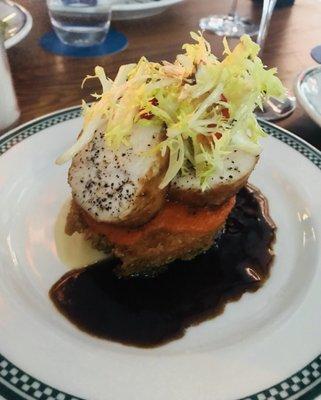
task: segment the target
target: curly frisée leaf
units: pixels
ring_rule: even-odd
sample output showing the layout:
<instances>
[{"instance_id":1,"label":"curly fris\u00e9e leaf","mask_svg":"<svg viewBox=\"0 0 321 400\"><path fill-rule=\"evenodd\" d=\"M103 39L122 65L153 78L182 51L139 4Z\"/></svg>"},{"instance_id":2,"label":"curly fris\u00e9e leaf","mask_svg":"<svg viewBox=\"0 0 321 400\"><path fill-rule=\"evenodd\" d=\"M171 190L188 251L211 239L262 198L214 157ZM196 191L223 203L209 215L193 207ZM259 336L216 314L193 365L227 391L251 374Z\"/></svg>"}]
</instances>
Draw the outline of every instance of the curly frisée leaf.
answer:
<instances>
[{"instance_id":1,"label":"curly fris\u00e9e leaf","mask_svg":"<svg viewBox=\"0 0 321 400\"><path fill-rule=\"evenodd\" d=\"M161 189L167 186L180 170L182 168L184 160L184 144L182 136L180 135L173 138L169 139L161 144L162 155L166 153L165 149L169 149L169 163L167 171L160 185Z\"/></svg>"},{"instance_id":2,"label":"curly fris\u00e9e leaf","mask_svg":"<svg viewBox=\"0 0 321 400\"><path fill-rule=\"evenodd\" d=\"M166 132L163 141L151 151L160 151L163 156L168 154L169 164L161 186L166 187L178 173L185 174L188 170L193 169L204 191L207 187L207 181L222 170L224 157L234 150L238 149L257 155L260 151L259 139L265 134L255 119L254 110L270 97L281 98L284 94L284 87L277 77L275 68L267 69L258 56L259 46L246 35L242 36L238 45L231 51L225 38L223 42L224 50L222 62L211 53L210 45L201 34L191 32L191 36L195 43L183 45L183 53L178 55L173 63L166 61L160 63L150 62L144 56L135 64L121 65L114 81L107 77L102 67L95 67L95 74L84 79L83 85L90 79L98 79L102 88L101 94L91 94L96 100L92 105L82 104L84 120L82 133L75 144L56 161L62 163L70 159L91 140L97 129L104 129L107 148L116 149L123 145L130 146L134 124L149 125L157 125Z\"/></svg>"}]
</instances>

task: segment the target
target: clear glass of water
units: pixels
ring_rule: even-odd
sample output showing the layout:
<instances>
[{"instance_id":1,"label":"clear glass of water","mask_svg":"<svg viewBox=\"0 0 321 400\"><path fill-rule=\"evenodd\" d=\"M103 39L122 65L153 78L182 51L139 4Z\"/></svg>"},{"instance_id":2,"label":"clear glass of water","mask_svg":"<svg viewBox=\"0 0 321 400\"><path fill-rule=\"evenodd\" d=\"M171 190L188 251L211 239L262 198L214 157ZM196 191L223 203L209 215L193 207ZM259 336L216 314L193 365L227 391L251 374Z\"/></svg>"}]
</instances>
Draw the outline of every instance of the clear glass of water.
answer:
<instances>
[{"instance_id":1,"label":"clear glass of water","mask_svg":"<svg viewBox=\"0 0 321 400\"><path fill-rule=\"evenodd\" d=\"M111 18L111 12L112 0L47 0L50 19L54 30L59 38L65 44L80 47L87 47L100 44L104 41L109 30Z\"/></svg>"}]
</instances>

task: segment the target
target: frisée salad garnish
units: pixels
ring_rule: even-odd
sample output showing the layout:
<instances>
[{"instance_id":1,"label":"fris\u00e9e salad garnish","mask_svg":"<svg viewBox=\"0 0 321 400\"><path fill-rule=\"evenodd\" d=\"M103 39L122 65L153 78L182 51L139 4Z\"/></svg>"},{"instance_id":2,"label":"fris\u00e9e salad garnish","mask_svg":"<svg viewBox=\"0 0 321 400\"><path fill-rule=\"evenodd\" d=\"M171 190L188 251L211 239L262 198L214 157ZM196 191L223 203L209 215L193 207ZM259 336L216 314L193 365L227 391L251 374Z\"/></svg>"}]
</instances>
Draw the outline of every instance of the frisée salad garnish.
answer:
<instances>
[{"instance_id":1,"label":"fris\u00e9e salad garnish","mask_svg":"<svg viewBox=\"0 0 321 400\"><path fill-rule=\"evenodd\" d=\"M220 62L212 52L210 46L201 33L192 33L193 44L183 44L183 54L178 55L173 63L165 61L161 63L150 62L144 56L136 63L121 66L114 81L107 77L102 67L96 66L94 75L85 77L83 85L90 79L99 79L102 89L101 93L92 93L95 101L90 105L83 101L82 106L84 119L82 133L74 145L58 158L57 163L61 164L69 160L92 139L97 129L104 129L106 147L117 150L121 145L130 146L133 126L137 124L158 126L165 132L163 141L150 150L169 157L168 168L160 186L166 187L178 173L183 174L193 169L204 191L207 187L208 179L221 172L223 159L234 150L240 150L257 155L261 152L259 140L265 134L255 118L254 110L259 107L270 97L281 98L284 94L284 88L276 73L276 68L267 69L258 56L260 47L246 35L242 36L239 43L232 51L224 38L224 48L223 58Z\"/></svg>"}]
</instances>

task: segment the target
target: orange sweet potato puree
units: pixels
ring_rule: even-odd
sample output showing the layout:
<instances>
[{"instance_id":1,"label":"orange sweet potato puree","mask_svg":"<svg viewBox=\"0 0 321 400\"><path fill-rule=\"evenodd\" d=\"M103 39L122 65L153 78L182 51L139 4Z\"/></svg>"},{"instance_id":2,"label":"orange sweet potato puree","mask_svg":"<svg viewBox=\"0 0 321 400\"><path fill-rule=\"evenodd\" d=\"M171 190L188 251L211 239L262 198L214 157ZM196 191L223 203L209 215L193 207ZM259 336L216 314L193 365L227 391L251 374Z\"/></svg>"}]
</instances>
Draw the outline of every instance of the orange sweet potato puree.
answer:
<instances>
[{"instance_id":1,"label":"orange sweet potato puree","mask_svg":"<svg viewBox=\"0 0 321 400\"><path fill-rule=\"evenodd\" d=\"M140 227L133 229L126 228L103 222L98 222L93 219L87 214L84 216L88 225L94 233L105 235L110 242L120 245L131 245L154 231L163 229L169 232L176 233L189 232L194 236L207 234L207 232L214 231L222 225L223 225L227 217L235 204L235 195L222 205L214 209L206 208L192 208L184 204L168 201L163 208L152 220Z\"/></svg>"}]
</instances>

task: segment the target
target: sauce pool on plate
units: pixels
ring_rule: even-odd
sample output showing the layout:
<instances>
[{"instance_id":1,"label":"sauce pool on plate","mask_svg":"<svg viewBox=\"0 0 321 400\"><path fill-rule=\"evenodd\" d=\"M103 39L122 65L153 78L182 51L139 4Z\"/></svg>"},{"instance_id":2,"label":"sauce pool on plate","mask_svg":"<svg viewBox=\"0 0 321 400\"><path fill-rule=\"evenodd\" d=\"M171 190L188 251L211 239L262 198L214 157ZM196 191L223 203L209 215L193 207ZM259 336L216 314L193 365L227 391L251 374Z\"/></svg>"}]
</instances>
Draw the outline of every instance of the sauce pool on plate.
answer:
<instances>
[{"instance_id":1,"label":"sauce pool on plate","mask_svg":"<svg viewBox=\"0 0 321 400\"><path fill-rule=\"evenodd\" d=\"M189 261L177 260L169 264L167 269L155 277L135 276L126 279L118 277L114 272L120 262L117 258L99 261L87 267L67 272L50 290L50 298L61 313L80 329L95 336L129 345L144 347L158 346L183 336L187 328L222 313L227 302L237 300L246 292L253 292L259 289L269 276L273 256L272 247L275 237L275 226L268 213L267 201L257 189L249 186L240 191L237 197L236 205L227 220L225 229L211 249Z\"/></svg>"}]
</instances>

